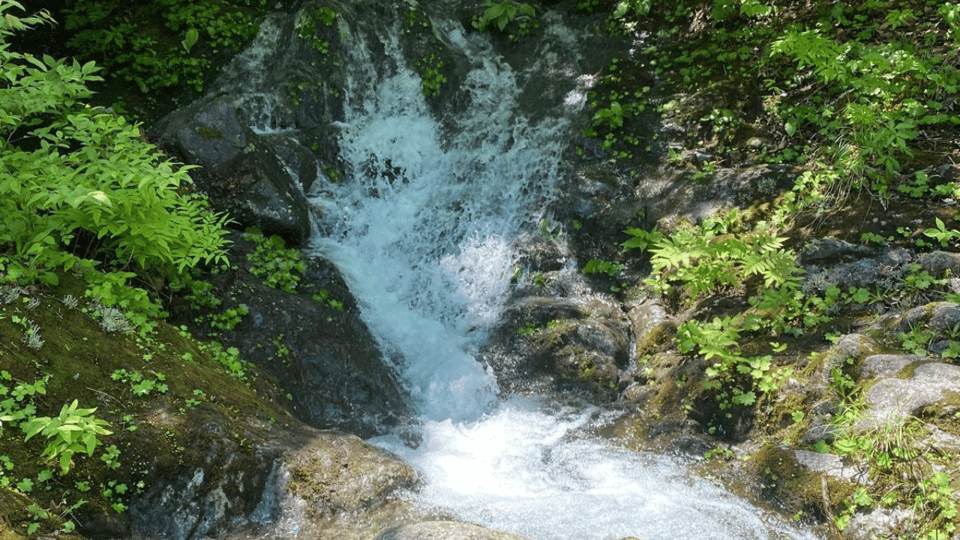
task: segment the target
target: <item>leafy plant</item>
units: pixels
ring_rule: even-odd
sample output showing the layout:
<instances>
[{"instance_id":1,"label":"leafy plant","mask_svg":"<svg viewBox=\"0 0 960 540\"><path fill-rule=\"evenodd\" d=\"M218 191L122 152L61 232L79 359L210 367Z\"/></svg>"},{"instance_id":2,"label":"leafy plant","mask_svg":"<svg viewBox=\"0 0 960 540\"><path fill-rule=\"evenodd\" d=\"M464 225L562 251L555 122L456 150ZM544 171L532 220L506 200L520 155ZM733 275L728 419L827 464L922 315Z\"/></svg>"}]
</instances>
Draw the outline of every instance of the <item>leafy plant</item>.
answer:
<instances>
[{"instance_id":1,"label":"leafy plant","mask_svg":"<svg viewBox=\"0 0 960 540\"><path fill-rule=\"evenodd\" d=\"M482 32L493 26L502 32L507 31L508 26L514 27L510 31L509 38L513 41L517 41L524 36L530 34L534 29L539 28L536 9L533 5L523 2L517 2L513 0L503 0L499 2L492 0L486 0L483 13L474 17L473 24L476 29Z\"/></svg>"},{"instance_id":2,"label":"leafy plant","mask_svg":"<svg viewBox=\"0 0 960 540\"><path fill-rule=\"evenodd\" d=\"M168 385L165 383L166 379L165 375L161 373L154 373L154 380L144 376L138 371L129 372L125 369L117 369L111 375L111 379L129 385L132 391L135 396L145 396L154 390L164 395L169 389Z\"/></svg>"},{"instance_id":3,"label":"leafy plant","mask_svg":"<svg viewBox=\"0 0 960 540\"><path fill-rule=\"evenodd\" d=\"M246 230L245 238L252 240L256 246L254 251L247 256L252 265L250 272L254 275L263 279L267 286L291 293L295 292L300 276L307 266L298 250L286 248L284 240L278 236L266 237L258 228L252 227Z\"/></svg>"},{"instance_id":4,"label":"leafy plant","mask_svg":"<svg viewBox=\"0 0 960 540\"><path fill-rule=\"evenodd\" d=\"M105 67L112 76L139 89L143 94L185 84L198 92L202 90L205 76L211 64L211 57L225 50L239 51L241 45L254 36L258 29L253 16L266 7L264 1L247 2L234 0L221 2L210 0L191 1L183 0L149 0L132 5L118 0L97 1L76 0L66 12L65 27L73 35L67 44L84 60L95 60Z\"/></svg>"},{"instance_id":5,"label":"leafy plant","mask_svg":"<svg viewBox=\"0 0 960 540\"><path fill-rule=\"evenodd\" d=\"M74 400L71 404L64 404L58 417L34 417L21 426L26 441L39 434L50 440L40 457L48 459L59 459L62 475L67 474L72 466L72 458L77 453L84 453L91 457L100 442L98 435L108 435L112 433L103 427L109 425L106 421L96 418L93 414L97 408L82 409L78 407L78 401Z\"/></svg>"},{"instance_id":6,"label":"leafy plant","mask_svg":"<svg viewBox=\"0 0 960 540\"><path fill-rule=\"evenodd\" d=\"M733 230L738 218L735 212L723 217L706 219L699 227L684 224L668 236L658 231L629 228L625 232L633 238L623 243L624 250L639 249L650 252L653 275L646 283L656 290L669 291L673 283L679 283L692 298L739 285L749 276L759 276L765 289L776 288L794 290L799 288L798 277L802 270L796 265L794 254L782 247L784 239L760 230L733 235Z\"/></svg>"},{"instance_id":7,"label":"leafy plant","mask_svg":"<svg viewBox=\"0 0 960 540\"><path fill-rule=\"evenodd\" d=\"M0 32L0 61L5 66L6 84L0 98L0 169L8 173L0 176L0 210L5 218L0 224L0 280L9 282L57 284L57 269L80 268L103 303L124 308L147 308L147 316L159 316L159 305L149 301L146 291L128 286L127 280L135 275L127 270L167 277L202 263L226 262L224 226L229 218L211 213L206 198L190 192L189 168L178 168L143 139L139 127L110 112L83 103L93 95L86 85L99 80L95 64L35 57L15 52L5 45L12 32L48 20L44 14L20 20L6 13ZM4 12L20 4L7 0L0 6ZM111 274L110 278L92 270L98 265Z\"/></svg>"}]
</instances>

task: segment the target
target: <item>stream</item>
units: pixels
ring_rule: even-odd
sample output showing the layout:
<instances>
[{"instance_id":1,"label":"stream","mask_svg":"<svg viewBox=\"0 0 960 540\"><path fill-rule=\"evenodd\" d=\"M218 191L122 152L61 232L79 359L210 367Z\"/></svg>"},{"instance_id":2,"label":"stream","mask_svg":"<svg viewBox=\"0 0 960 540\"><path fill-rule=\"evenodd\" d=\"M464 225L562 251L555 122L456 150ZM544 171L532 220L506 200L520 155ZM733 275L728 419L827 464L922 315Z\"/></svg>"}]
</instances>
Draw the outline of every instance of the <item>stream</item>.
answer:
<instances>
[{"instance_id":1,"label":"stream","mask_svg":"<svg viewBox=\"0 0 960 540\"><path fill-rule=\"evenodd\" d=\"M346 164L343 182L324 182L309 196L320 211L311 248L338 265L361 306L362 315L402 379L419 413L419 422L401 434L381 436L369 441L394 453L419 470L426 483L413 497L424 507L443 507L465 520L538 540L666 539L736 539L814 538L696 476L677 458L624 451L592 435L598 427L613 420L612 414L586 403L553 403L541 398L502 394L491 369L474 358L495 324L508 293L517 257L514 244L522 234L534 232L548 213L564 172L561 162L573 128L571 120L584 111L583 90L569 90L560 102L544 104L550 115L521 110L522 77L497 55L484 35L466 32L457 21L432 21L447 43L471 61L462 90L469 104L452 119L437 120L423 95L421 79L402 58L396 36L381 37L388 58L376 58L375 48L358 37L349 45L350 69L343 121L338 123L341 156ZM544 31L556 34L558 43L574 43L569 30L557 25Z\"/></svg>"}]
</instances>

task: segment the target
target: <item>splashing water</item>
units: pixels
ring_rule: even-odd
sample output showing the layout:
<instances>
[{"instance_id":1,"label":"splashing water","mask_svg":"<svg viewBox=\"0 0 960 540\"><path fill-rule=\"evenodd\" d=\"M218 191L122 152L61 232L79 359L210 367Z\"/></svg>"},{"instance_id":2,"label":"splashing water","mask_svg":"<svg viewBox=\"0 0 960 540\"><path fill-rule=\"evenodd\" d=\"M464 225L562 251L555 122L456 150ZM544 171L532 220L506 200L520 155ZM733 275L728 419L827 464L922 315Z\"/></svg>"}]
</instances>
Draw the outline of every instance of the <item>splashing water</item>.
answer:
<instances>
[{"instance_id":1,"label":"splashing water","mask_svg":"<svg viewBox=\"0 0 960 540\"><path fill-rule=\"evenodd\" d=\"M400 373L421 414L422 443L414 450L392 435L371 442L395 452L421 471L427 483L416 496L423 504L447 507L464 519L538 539L613 539L631 535L645 538L742 539L810 538L769 522L760 511L686 472L682 464L662 457L627 452L580 435L605 416L598 411L570 409L518 398L500 399L494 375L473 357L500 313L515 263L512 242L538 222L554 192L568 125L563 116L547 117L533 126L518 109L518 76L481 42L468 40L454 24L438 22L435 26L446 29L448 41L470 58L473 66L464 83L470 105L452 128L445 129L432 117L421 90L421 81L396 54L386 75L379 75L370 62L366 45L359 38L350 48L358 71L347 91L345 119L339 126L342 157L348 165L343 183L327 185L312 201L322 210L321 237L314 238L314 248L339 266L361 306L363 317ZM583 100L566 100L572 114ZM397 51L396 43L385 37L386 51Z\"/></svg>"}]
</instances>

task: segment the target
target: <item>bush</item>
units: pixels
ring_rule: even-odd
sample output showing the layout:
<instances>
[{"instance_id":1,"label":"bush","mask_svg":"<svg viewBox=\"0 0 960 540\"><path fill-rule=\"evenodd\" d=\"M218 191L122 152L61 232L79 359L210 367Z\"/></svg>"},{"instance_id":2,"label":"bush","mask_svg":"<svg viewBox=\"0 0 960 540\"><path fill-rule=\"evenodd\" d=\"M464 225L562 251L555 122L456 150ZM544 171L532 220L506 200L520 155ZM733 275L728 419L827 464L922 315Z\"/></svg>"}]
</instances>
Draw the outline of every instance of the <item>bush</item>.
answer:
<instances>
[{"instance_id":1,"label":"bush","mask_svg":"<svg viewBox=\"0 0 960 540\"><path fill-rule=\"evenodd\" d=\"M0 90L0 209L0 281L57 283L56 270L103 265L104 270L117 272L121 281L130 276L169 278L199 264L226 262L225 216L212 213L205 197L192 192L187 167L178 167L142 138L139 127L106 110L92 107L84 103L92 94L87 85L98 80L96 64L36 57L11 51L7 40L12 33L51 20L45 12L22 18L6 12L23 7L13 0L0 0L0 59L4 81Z\"/></svg>"}]
</instances>

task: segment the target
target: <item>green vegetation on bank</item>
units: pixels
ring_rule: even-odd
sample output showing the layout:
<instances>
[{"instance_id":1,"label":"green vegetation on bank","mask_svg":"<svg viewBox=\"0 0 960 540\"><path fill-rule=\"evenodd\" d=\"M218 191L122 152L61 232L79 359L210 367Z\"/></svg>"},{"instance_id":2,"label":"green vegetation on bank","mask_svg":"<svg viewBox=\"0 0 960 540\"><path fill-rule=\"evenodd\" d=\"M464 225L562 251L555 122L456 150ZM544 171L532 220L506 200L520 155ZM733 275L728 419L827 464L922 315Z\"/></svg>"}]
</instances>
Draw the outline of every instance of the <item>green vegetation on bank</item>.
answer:
<instances>
[{"instance_id":1,"label":"green vegetation on bank","mask_svg":"<svg viewBox=\"0 0 960 540\"><path fill-rule=\"evenodd\" d=\"M15 52L8 43L13 34L52 22L47 13L25 14L21 5L13 0L0 0L0 62L4 71L0 91L0 263L0 433L0 522L20 535L69 534L94 515L125 511L130 495L143 492L159 444L172 457L183 451L187 435L183 430L148 421L145 397L184 414L200 415L198 396L215 396L219 407L244 407L246 412L272 419L279 411L266 409L244 382L245 366L236 349L201 342L162 323L164 307L158 294L168 281L190 280L190 271L226 264L226 216L213 213L205 196L195 192L186 167L173 163L144 139L138 126L109 110L90 105L90 84L100 81L97 65ZM117 437L118 431L135 432L140 426L143 438Z\"/></svg>"},{"instance_id":2,"label":"green vegetation on bank","mask_svg":"<svg viewBox=\"0 0 960 540\"><path fill-rule=\"evenodd\" d=\"M140 2L76 0L62 14L64 26L70 36L66 46L81 61L94 61L108 72L112 82L125 85L128 91L131 84L140 91L141 99L152 100L151 94L169 89L176 90L186 88L201 92L213 67L232 53L238 52L259 30L254 18L266 12L266 0L152 0ZM132 96L115 96L126 99Z\"/></svg>"},{"instance_id":3,"label":"green vegetation on bank","mask_svg":"<svg viewBox=\"0 0 960 540\"><path fill-rule=\"evenodd\" d=\"M794 175L793 187L761 184L744 209L693 223L627 227L623 254L612 261L591 260L583 271L617 277L625 270L650 265L649 277L633 287L620 281L614 292L659 295L673 312L694 314L681 322L670 346L685 356L701 358L707 363L699 394L687 402L714 435L726 437L743 417L762 423L754 431L772 437L768 444L796 444L797 430L810 425L803 408L781 409L785 382L792 378L811 385L812 370L824 361L815 344L837 339L841 329L872 321L892 307L911 307L938 300L956 304L960 299L948 284L952 274L932 275L915 263L890 273L874 288L840 287L819 274L805 275L797 262L800 250L816 250L809 233L821 226L853 243L903 247L922 253L937 249L957 252L960 232L950 201L960 196L956 178L940 176L944 166L952 163L960 118L954 105L960 84L960 4L929 1L804 4L787 0L764 2L758 0L663 3L626 0L614 4L589 0L576 4L583 13L607 12L597 31L631 38L637 50L631 57L613 57L589 95L593 118L585 134L598 140L604 160L627 177L638 178L643 167L664 157L673 168L687 170L690 183L710 183L720 168L787 167ZM912 509L915 539L952 538L958 525L955 473L960 463L956 454L929 451L929 440L942 428L955 429L956 419L936 412L866 432L859 425L865 407L862 386L851 375L857 367L852 359L830 370L831 390L842 409L831 422L838 436L808 449L836 453L865 468L871 481L830 504L825 483L819 511L842 531L857 512L898 507ZM917 327L905 332L878 335L885 347L952 362L960 348L956 328L948 346L932 350L933 332ZM910 224L892 219L868 219L871 206L882 213L894 210L910 215ZM680 126L681 135L663 134L652 128L659 122Z\"/></svg>"}]
</instances>

